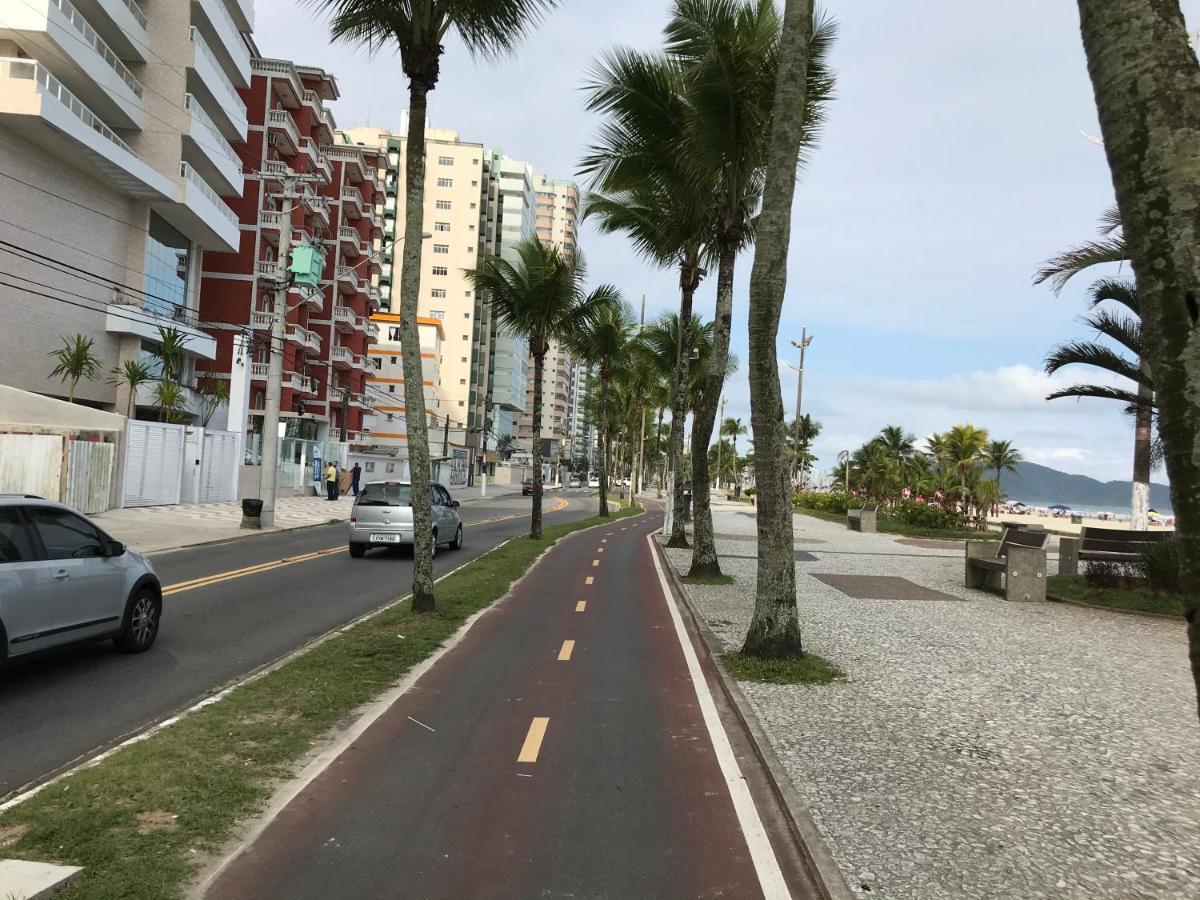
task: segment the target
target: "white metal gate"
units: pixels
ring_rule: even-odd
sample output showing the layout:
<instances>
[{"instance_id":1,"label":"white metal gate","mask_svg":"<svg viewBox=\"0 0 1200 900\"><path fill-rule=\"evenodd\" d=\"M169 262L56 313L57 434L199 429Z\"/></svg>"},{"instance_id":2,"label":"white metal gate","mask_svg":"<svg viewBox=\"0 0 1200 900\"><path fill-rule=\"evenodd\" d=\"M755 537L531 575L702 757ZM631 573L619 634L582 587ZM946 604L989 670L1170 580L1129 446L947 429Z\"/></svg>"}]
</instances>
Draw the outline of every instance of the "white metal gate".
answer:
<instances>
[{"instance_id":1,"label":"white metal gate","mask_svg":"<svg viewBox=\"0 0 1200 900\"><path fill-rule=\"evenodd\" d=\"M222 431L206 431L204 435L199 484L199 502L204 503L222 502L236 499L237 489L237 476L241 453L240 446L240 435L234 432Z\"/></svg>"},{"instance_id":2,"label":"white metal gate","mask_svg":"<svg viewBox=\"0 0 1200 900\"><path fill-rule=\"evenodd\" d=\"M180 502L185 428L181 425L130 420L127 427L127 437L123 492L123 505L127 507L176 504Z\"/></svg>"},{"instance_id":3,"label":"white metal gate","mask_svg":"<svg viewBox=\"0 0 1200 900\"><path fill-rule=\"evenodd\" d=\"M97 514L108 510L111 490L115 455L115 444L76 440L69 442L65 503L86 514Z\"/></svg>"}]
</instances>

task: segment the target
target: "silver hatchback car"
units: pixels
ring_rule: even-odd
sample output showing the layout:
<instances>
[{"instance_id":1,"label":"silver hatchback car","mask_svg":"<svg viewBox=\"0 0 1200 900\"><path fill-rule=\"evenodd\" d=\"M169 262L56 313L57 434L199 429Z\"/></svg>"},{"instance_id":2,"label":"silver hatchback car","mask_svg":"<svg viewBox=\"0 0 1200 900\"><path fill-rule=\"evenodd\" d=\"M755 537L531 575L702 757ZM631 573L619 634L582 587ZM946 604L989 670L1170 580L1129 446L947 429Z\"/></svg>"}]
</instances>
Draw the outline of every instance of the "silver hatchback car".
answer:
<instances>
[{"instance_id":1,"label":"silver hatchback car","mask_svg":"<svg viewBox=\"0 0 1200 900\"><path fill-rule=\"evenodd\" d=\"M155 641L161 620L162 595L160 582L149 562L140 554L127 548L67 506L30 496L0 494L0 661L73 642L112 638L120 649L129 652L147 651Z\"/></svg>"},{"instance_id":2,"label":"silver hatchback car","mask_svg":"<svg viewBox=\"0 0 1200 900\"><path fill-rule=\"evenodd\" d=\"M414 530L410 483L398 481L372 481L363 486L355 501L349 523L349 554L358 559L371 547L412 545ZM453 500L442 485L435 483L431 485L432 495L433 554L435 555L440 544L456 550L463 546L463 528L458 509L459 501Z\"/></svg>"}]
</instances>

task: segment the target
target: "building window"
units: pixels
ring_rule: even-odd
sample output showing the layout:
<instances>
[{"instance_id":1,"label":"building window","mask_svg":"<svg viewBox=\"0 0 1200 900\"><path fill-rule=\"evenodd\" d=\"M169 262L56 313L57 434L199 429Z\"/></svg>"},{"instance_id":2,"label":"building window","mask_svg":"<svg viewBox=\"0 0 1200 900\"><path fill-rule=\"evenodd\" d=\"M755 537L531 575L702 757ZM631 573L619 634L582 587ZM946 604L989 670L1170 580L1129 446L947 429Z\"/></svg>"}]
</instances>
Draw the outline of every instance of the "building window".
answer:
<instances>
[{"instance_id":1,"label":"building window","mask_svg":"<svg viewBox=\"0 0 1200 900\"><path fill-rule=\"evenodd\" d=\"M151 211L145 265L145 292L144 307L152 311L169 317L178 309L186 309L191 242L155 213Z\"/></svg>"},{"instance_id":2,"label":"building window","mask_svg":"<svg viewBox=\"0 0 1200 900\"><path fill-rule=\"evenodd\" d=\"M466 383L466 379L460 379L459 383L461 384L459 385L465 385Z\"/></svg>"},{"instance_id":3,"label":"building window","mask_svg":"<svg viewBox=\"0 0 1200 900\"><path fill-rule=\"evenodd\" d=\"M444 276L448 275L448 268L444 266L433 266L432 269L432 274L436 276Z\"/></svg>"},{"instance_id":4,"label":"building window","mask_svg":"<svg viewBox=\"0 0 1200 900\"><path fill-rule=\"evenodd\" d=\"M444 320L445 316L445 310L430 310L430 316L435 319L440 320Z\"/></svg>"},{"instance_id":5,"label":"building window","mask_svg":"<svg viewBox=\"0 0 1200 900\"><path fill-rule=\"evenodd\" d=\"M464 319L470 319L472 313L468 312L464 312L463 315Z\"/></svg>"},{"instance_id":6,"label":"building window","mask_svg":"<svg viewBox=\"0 0 1200 900\"><path fill-rule=\"evenodd\" d=\"M400 327L392 326L388 328L389 337L389 341L396 342L400 341Z\"/></svg>"},{"instance_id":7,"label":"building window","mask_svg":"<svg viewBox=\"0 0 1200 900\"><path fill-rule=\"evenodd\" d=\"M458 401L458 406L461 407L465 406L464 401L461 400Z\"/></svg>"},{"instance_id":8,"label":"building window","mask_svg":"<svg viewBox=\"0 0 1200 900\"><path fill-rule=\"evenodd\" d=\"M439 165L448 166L453 166L454 162L453 157L447 156L439 156L438 161Z\"/></svg>"},{"instance_id":9,"label":"building window","mask_svg":"<svg viewBox=\"0 0 1200 900\"><path fill-rule=\"evenodd\" d=\"M390 364L394 365L397 364L397 357L393 355L394 356L390 356Z\"/></svg>"},{"instance_id":10,"label":"building window","mask_svg":"<svg viewBox=\"0 0 1200 900\"><path fill-rule=\"evenodd\" d=\"M449 210L453 207L450 200L442 200L440 199L435 201L435 208L439 210Z\"/></svg>"},{"instance_id":11,"label":"building window","mask_svg":"<svg viewBox=\"0 0 1200 900\"><path fill-rule=\"evenodd\" d=\"M469 340L470 336L469 334L463 334L462 337L463 340Z\"/></svg>"},{"instance_id":12,"label":"building window","mask_svg":"<svg viewBox=\"0 0 1200 900\"><path fill-rule=\"evenodd\" d=\"M442 288L435 288L431 290L431 297L435 299L444 299L447 295L446 289Z\"/></svg>"},{"instance_id":13,"label":"building window","mask_svg":"<svg viewBox=\"0 0 1200 900\"><path fill-rule=\"evenodd\" d=\"M475 203L471 203L469 208L473 210L477 208L477 204Z\"/></svg>"},{"instance_id":14,"label":"building window","mask_svg":"<svg viewBox=\"0 0 1200 900\"><path fill-rule=\"evenodd\" d=\"M449 188L453 187L453 179L447 178L442 177L437 179L437 187L442 188Z\"/></svg>"},{"instance_id":15,"label":"building window","mask_svg":"<svg viewBox=\"0 0 1200 900\"><path fill-rule=\"evenodd\" d=\"M473 187L478 187L478 181L473 180L470 185Z\"/></svg>"},{"instance_id":16,"label":"building window","mask_svg":"<svg viewBox=\"0 0 1200 900\"><path fill-rule=\"evenodd\" d=\"M445 244L433 244L433 252L436 254L449 254L449 246Z\"/></svg>"},{"instance_id":17,"label":"building window","mask_svg":"<svg viewBox=\"0 0 1200 900\"><path fill-rule=\"evenodd\" d=\"M436 222L434 227L434 231L447 232L450 230L450 224L447 222Z\"/></svg>"},{"instance_id":18,"label":"building window","mask_svg":"<svg viewBox=\"0 0 1200 900\"><path fill-rule=\"evenodd\" d=\"M468 362L468 358L466 357L461 357L461 361L462 363L466 363ZM258 407L256 408L261 408L261 402Z\"/></svg>"},{"instance_id":19,"label":"building window","mask_svg":"<svg viewBox=\"0 0 1200 900\"><path fill-rule=\"evenodd\" d=\"M395 385L393 384L389 384L388 387L388 392L390 393L394 393L395 391Z\"/></svg>"},{"instance_id":20,"label":"building window","mask_svg":"<svg viewBox=\"0 0 1200 900\"><path fill-rule=\"evenodd\" d=\"M376 357L372 357L372 362L373 366L376 371L380 371L382 368L382 357L374 356Z\"/></svg>"}]
</instances>

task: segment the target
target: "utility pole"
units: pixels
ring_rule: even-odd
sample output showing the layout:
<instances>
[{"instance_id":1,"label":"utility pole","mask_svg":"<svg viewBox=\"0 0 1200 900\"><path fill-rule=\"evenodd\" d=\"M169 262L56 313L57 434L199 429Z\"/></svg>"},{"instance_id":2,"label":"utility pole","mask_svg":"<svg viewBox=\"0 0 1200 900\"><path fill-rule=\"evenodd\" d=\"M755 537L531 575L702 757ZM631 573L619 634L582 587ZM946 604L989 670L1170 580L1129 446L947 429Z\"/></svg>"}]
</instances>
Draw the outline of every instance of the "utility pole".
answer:
<instances>
[{"instance_id":1,"label":"utility pole","mask_svg":"<svg viewBox=\"0 0 1200 900\"><path fill-rule=\"evenodd\" d=\"M716 482L717 490L720 490L721 482L721 470L722 438L723 426L725 419L724 414L726 402L726 398L722 395L720 402L720 415L718 421L718 436L717 453Z\"/></svg>"},{"instance_id":2,"label":"utility pole","mask_svg":"<svg viewBox=\"0 0 1200 900\"><path fill-rule=\"evenodd\" d=\"M795 413L795 468L798 481L799 477L801 440L801 409L805 354L807 348L814 338L807 335L806 327L802 332L802 337L800 342L793 340L789 341L793 347L799 349L800 353L799 367L797 368L798 378Z\"/></svg>"},{"instance_id":3,"label":"utility pole","mask_svg":"<svg viewBox=\"0 0 1200 900\"><path fill-rule=\"evenodd\" d=\"M284 351L286 339L286 324L288 280L285 276L276 290L268 339L268 376L264 404L260 481L259 491L262 504L260 519L261 527L273 527L276 495L279 448L279 429ZM286 268L289 260L292 226L293 201L296 194L296 184L290 180L284 184L283 208L279 242L279 264Z\"/></svg>"}]
</instances>

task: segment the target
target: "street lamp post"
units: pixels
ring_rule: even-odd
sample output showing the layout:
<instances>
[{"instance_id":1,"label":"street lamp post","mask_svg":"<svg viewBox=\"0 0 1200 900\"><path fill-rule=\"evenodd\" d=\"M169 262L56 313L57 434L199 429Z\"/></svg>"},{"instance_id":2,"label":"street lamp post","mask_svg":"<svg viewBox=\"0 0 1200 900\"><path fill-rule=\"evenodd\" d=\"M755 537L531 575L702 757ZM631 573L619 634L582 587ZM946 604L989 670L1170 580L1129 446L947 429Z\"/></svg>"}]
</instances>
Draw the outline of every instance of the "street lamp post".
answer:
<instances>
[{"instance_id":1,"label":"street lamp post","mask_svg":"<svg viewBox=\"0 0 1200 900\"><path fill-rule=\"evenodd\" d=\"M813 340L813 336L807 335L806 329L802 329L802 337L800 341L790 340L791 345L800 351L799 365L797 369L798 379L795 412L795 465L798 479L800 461L799 457L801 441L801 410L805 355L806 350Z\"/></svg>"}]
</instances>

